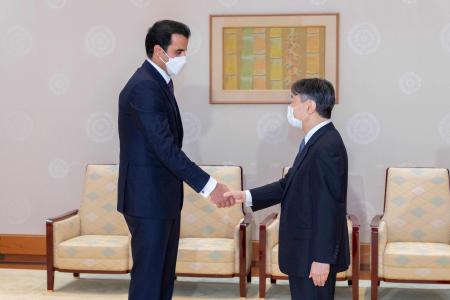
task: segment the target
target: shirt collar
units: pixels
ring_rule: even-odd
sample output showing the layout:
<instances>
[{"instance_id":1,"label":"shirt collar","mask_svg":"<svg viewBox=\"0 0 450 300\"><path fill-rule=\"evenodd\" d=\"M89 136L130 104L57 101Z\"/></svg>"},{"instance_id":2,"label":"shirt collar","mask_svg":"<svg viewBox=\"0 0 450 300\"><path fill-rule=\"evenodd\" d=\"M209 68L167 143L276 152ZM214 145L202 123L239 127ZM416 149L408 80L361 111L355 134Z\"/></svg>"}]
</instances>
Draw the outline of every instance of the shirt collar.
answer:
<instances>
[{"instance_id":1,"label":"shirt collar","mask_svg":"<svg viewBox=\"0 0 450 300\"><path fill-rule=\"evenodd\" d=\"M147 61L159 72L166 82L168 84L170 82L171 78L167 73L166 71L161 68L151 60L148 58L147 57Z\"/></svg>"},{"instance_id":2,"label":"shirt collar","mask_svg":"<svg viewBox=\"0 0 450 300\"><path fill-rule=\"evenodd\" d=\"M314 127L306 134L304 138L305 140L305 145L307 144L309 140L319 129L328 124L332 122L331 119L329 119L320 123Z\"/></svg>"}]
</instances>

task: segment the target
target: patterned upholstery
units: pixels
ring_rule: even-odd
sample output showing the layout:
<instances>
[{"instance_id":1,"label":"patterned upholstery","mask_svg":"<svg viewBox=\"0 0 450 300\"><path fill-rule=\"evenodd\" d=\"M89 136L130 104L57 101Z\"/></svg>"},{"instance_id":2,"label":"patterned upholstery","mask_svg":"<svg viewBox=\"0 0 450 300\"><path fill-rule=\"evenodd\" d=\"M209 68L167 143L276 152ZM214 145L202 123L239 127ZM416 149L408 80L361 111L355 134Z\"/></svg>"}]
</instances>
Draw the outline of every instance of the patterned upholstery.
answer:
<instances>
[{"instance_id":1,"label":"patterned upholstery","mask_svg":"<svg viewBox=\"0 0 450 300\"><path fill-rule=\"evenodd\" d=\"M128 235L128 228L122 214L117 211L117 193L118 165L89 165L86 171L84 192L79 213L81 220L81 235Z\"/></svg>"},{"instance_id":2,"label":"patterned upholstery","mask_svg":"<svg viewBox=\"0 0 450 300\"><path fill-rule=\"evenodd\" d=\"M234 240L232 239L218 238L185 238L180 240L179 250L178 253L177 272L182 273L207 274L234 274L235 249Z\"/></svg>"},{"instance_id":3,"label":"patterned upholstery","mask_svg":"<svg viewBox=\"0 0 450 300\"><path fill-rule=\"evenodd\" d=\"M416 280L449 280L450 276L450 193L448 171L444 169L430 168L390 168L387 175L386 196L386 202L385 213L379 227L379 270L378 275L387 279Z\"/></svg>"},{"instance_id":4,"label":"patterned upholstery","mask_svg":"<svg viewBox=\"0 0 450 300\"><path fill-rule=\"evenodd\" d=\"M68 240L61 243L57 246L56 251L57 263L56 267L63 269L100 270L125 270L128 268L129 248L129 240L128 236L113 236L91 235L83 235Z\"/></svg>"},{"instance_id":5,"label":"patterned upholstery","mask_svg":"<svg viewBox=\"0 0 450 300\"><path fill-rule=\"evenodd\" d=\"M239 273L239 225L243 218L244 214L240 205L236 205L230 208L221 209L212 204L210 200L202 197L185 184L184 187L184 203L181 218L181 227L179 251L177 259L177 273L204 274L213 274L230 275ZM241 190L242 186L242 176L240 167L226 166L202 166L203 171L204 170L217 180L225 184L232 190ZM251 263L251 231L250 226L247 229L247 269L249 270Z\"/></svg>"},{"instance_id":6,"label":"patterned upholstery","mask_svg":"<svg viewBox=\"0 0 450 300\"><path fill-rule=\"evenodd\" d=\"M230 208L222 209L218 209L209 199L205 199L194 191L188 185L184 184L184 203L182 213L181 232L180 234L181 238L193 237L198 238L202 237L223 238L233 238L236 224L243 218L242 206L236 205ZM241 168L230 166L202 166L203 169L215 179L225 184L232 190L241 190Z\"/></svg>"},{"instance_id":7,"label":"patterned upholstery","mask_svg":"<svg viewBox=\"0 0 450 300\"><path fill-rule=\"evenodd\" d=\"M416 242L443 243L448 244L450 240L450 195L448 173L446 169L419 168L390 168L387 175L386 200L385 214L383 218L387 223L388 235L388 242Z\"/></svg>"},{"instance_id":8,"label":"patterned upholstery","mask_svg":"<svg viewBox=\"0 0 450 300\"><path fill-rule=\"evenodd\" d=\"M89 165L86 170L83 197L78 214L67 219L54 223L54 264L56 268L71 270L121 271L128 271L131 267L130 235L125 221L122 215L116 211L118 167L117 165Z\"/></svg>"}]
</instances>

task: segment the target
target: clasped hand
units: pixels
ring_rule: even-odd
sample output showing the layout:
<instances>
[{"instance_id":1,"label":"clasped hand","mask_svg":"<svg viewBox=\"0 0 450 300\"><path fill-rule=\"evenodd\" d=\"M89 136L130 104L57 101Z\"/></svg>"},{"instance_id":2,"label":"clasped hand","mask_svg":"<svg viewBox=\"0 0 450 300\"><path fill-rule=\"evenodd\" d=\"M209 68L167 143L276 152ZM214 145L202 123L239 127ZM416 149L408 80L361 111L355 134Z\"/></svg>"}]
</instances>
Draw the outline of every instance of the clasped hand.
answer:
<instances>
[{"instance_id":1,"label":"clasped hand","mask_svg":"<svg viewBox=\"0 0 450 300\"><path fill-rule=\"evenodd\" d=\"M230 191L230 190L226 185L218 182L216 187L211 194L211 202L215 204L217 207L222 208L230 207L236 204L237 203L243 203L245 200L245 192L241 191Z\"/></svg>"}]
</instances>

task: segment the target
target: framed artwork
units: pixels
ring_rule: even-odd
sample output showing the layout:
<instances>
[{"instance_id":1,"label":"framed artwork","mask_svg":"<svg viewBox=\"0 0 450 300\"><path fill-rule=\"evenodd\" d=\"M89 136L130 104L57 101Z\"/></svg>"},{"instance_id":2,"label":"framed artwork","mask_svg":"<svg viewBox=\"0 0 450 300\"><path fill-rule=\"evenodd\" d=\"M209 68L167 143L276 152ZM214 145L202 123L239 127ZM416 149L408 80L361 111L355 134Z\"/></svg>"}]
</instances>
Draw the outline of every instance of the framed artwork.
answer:
<instances>
[{"instance_id":1,"label":"framed artwork","mask_svg":"<svg viewBox=\"0 0 450 300\"><path fill-rule=\"evenodd\" d=\"M336 100L338 100L338 70L339 32L339 13L328 13L324 14L295 14L273 15L210 15L210 103L216 104L290 103L290 87L298 79L318 77L328 79L336 89Z\"/></svg>"}]
</instances>

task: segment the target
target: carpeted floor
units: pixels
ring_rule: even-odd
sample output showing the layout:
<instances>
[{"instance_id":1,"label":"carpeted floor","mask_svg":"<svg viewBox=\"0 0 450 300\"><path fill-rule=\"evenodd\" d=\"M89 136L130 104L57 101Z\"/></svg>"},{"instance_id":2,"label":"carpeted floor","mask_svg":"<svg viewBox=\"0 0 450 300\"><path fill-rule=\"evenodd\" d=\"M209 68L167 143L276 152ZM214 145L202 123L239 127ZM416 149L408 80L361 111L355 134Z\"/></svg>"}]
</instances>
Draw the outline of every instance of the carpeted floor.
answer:
<instances>
[{"instance_id":1,"label":"carpeted floor","mask_svg":"<svg viewBox=\"0 0 450 300\"><path fill-rule=\"evenodd\" d=\"M70 300L81 299L108 300L120 299L126 300L129 281L129 275L97 275L81 274L81 278L75 278L70 274L56 272L55 292L46 292L46 271L33 270L0 269L0 300L31 300L52 299ZM237 279L217 279L179 278L175 286L175 291L173 299L179 300L192 299L239 299L239 289ZM403 285L383 283L379 290L379 300L450 300L450 285L417 285L409 284ZM290 299L287 281L283 281L269 288L266 299ZM351 299L351 289L343 282L339 282L336 291L336 300ZM369 281L360 281L360 300L366 300L370 299ZM248 289L248 299L258 299L258 278L254 278Z\"/></svg>"}]
</instances>

